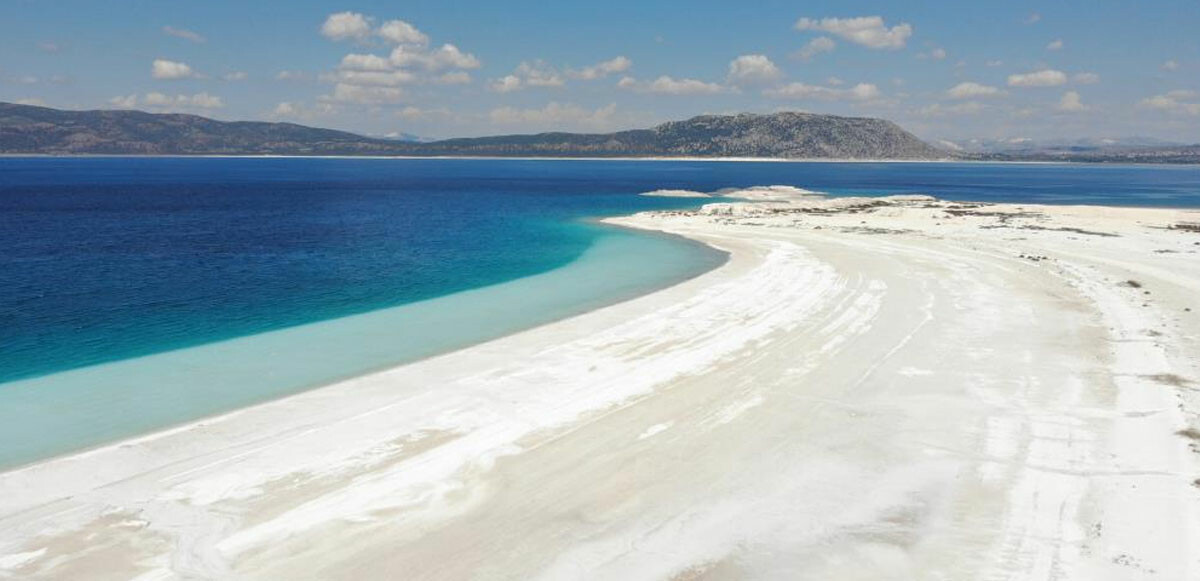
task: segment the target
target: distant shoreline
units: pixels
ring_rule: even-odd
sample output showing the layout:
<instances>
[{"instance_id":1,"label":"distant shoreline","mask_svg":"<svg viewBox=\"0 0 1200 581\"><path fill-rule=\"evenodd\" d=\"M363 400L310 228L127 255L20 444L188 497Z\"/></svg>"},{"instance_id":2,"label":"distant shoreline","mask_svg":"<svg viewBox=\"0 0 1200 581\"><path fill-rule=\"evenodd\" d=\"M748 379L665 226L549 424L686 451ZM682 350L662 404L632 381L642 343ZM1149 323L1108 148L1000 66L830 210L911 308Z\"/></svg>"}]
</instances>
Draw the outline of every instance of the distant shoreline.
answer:
<instances>
[{"instance_id":1,"label":"distant shoreline","mask_svg":"<svg viewBox=\"0 0 1200 581\"><path fill-rule=\"evenodd\" d=\"M1031 160L1027 161L1015 160L897 159L811 158L702 157L585 157L489 156L405 156L383 155L301 155L279 154L42 154L0 153L0 158L76 158L80 159L99 158L161 158L168 159L191 158L242 159L358 159L381 160L468 160L561 161L629 161L662 162L680 161L695 162L790 163L899 164L969 164L992 165L1065 165L1100 166L1197 167L1200 163L1182 162L1134 162L1061 160L1057 161Z\"/></svg>"}]
</instances>

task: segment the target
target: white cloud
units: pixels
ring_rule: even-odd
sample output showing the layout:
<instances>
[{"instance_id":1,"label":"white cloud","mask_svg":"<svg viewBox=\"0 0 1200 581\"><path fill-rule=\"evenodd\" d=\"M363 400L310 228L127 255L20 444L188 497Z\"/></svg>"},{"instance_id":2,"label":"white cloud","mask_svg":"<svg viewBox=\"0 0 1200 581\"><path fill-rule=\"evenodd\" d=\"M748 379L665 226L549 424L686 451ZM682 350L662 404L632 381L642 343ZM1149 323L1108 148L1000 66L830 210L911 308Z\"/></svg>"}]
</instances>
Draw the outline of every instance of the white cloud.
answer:
<instances>
[{"instance_id":1,"label":"white cloud","mask_svg":"<svg viewBox=\"0 0 1200 581\"><path fill-rule=\"evenodd\" d=\"M811 40L803 47L792 56L804 61L808 61L817 55L823 53L832 52L836 47L835 41L829 37L821 36Z\"/></svg>"},{"instance_id":2,"label":"white cloud","mask_svg":"<svg viewBox=\"0 0 1200 581\"><path fill-rule=\"evenodd\" d=\"M313 106L308 106L304 104L296 102L282 102L277 104L268 116L274 119L290 119L311 120L335 112L335 107L328 103L319 103Z\"/></svg>"},{"instance_id":3,"label":"white cloud","mask_svg":"<svg viewBox=\"0 0 1200 581\"><path fill-rule=\"evenodd\" d=\"M302 71L286 70L281 70L275 76L275 80L288 81L306 81L311 79L311 76L307 73Z\"/></svg>"},{"instance_id":4,"label":"white cloud","mask_svg":"<svg viewBox=\"0 0 1200 581\"><path fill-rule=\"evenodd\" d=\"M632 61L626 57L622 56L618 56L611 59L597 63L579 70L569 70L567 74L572 77L583 80L593 80L603 78L613 74L625 72L630 69L632 65Z\"/></svg>"},{"instance_id":5,"label":"white cloud","mask_svg":"<svg viewBox=\"0 0 1200 581\"><path fill-rule=\"evenodd\" d=\"M632 77L624 77L616 84L620 88L644 93L678 95L688 95L711 94L724 92L726 88L718 84L688 78L678 79L664 75L652 81L639 81Z\"/></svg>"},{"instance_id":6,"label":"white cloud","mask_svg":"<svg viewBox=\"0 0 1200 581\"><path fill-rule=\"evenodd\" d=\"M552 102L541 109L521 109L510 107L502 107L494 109L489 113L489 120L495 125L521 125L527 130L543 128L560 129L576 128L597 129L606 129L613 123L617 105L613 104L593 110L586 109L575 105Z\"/></svg>"},{"instance_id":7,"label":"white cloud","mask_svg":"<svg viewBox=\"0 0 1200 581\"><path fill-rule=\"evenodd\" d=\"M1138 107L1153 109L1173 113L1200 116L1200 102L1194 102L1199 96L1196 91L1186 90L1175 90L1167 93L1146 98L1139 102Z\"/></svg>"},{"instance_id":8,"label":"white cloud","mask_svg":"<svg viewBox=\"0 0 1200 581\"><path fill-rule=\"evenodd\" d=\"M445 108L424 109L416 106L407 106L395 112L395 116L410 121L426 121L438 118L443 118L452 116L451 111Z\"/></svg>"},{"instance_id":9,"label":"white cloud","mask_svg":"<svg viewBox=\"0 0 1200 581\"><path fill-rule=\"evenodd\" d=\"M392 66L402 68L419 67L432 71L448 68L473 69L481 67L481 63L473 54L465 53L452 44L446 44L432 52L416 47L401 45L394 48L389 57Z\"/></svg>"},{"instance_id":10,"label":"white cloud","mask_svg":"<svg viewBox=\"0 0 1200 581\"><path fill-rule=\"evenodd\" d=\"M235 72L230 72L223 75L222 79L226 81L240 81L248 79L248 74L243 71L233 71Z\"/></svg>"},{"instance_id":11,"label":"white cloud","mask_svg":"<svg viewBox=\"0 0 1200 581\"><path fill-rule=\"evenodd\" d=\"M352 12L341 12L328 17L320 33L333 40L353 39L365 45L373 34L392 47L387 55L351 53L344 56L335 71L321 74L318 80L335 84L332 92L319 98L324 103L338 102L377 105L398 103L408 96L402 86L413 84L466 84L473 80L466 70L479 68L482 64L475 56L447 43L435 48L430 48L430 38L415 26L403 20L388 20L372 31L372 17Z\"/></svg>"},{"instance_id":12,"label":"white cloud","mask_svg":"<svg viewBox=\"0 0 1200 581\"><path fill-rule=\"evenodd\" d=\"M996 67L1003 66L1004 62L1001 60L996 59L998 60L990 60L986 62L986 66L989 67Z\"/></svg>"},{"instance_id":13,"label":"white cloud","mask_svg":"<svg viewBox=\"0 0 1200 581\"><path fill-rule=\"evenodd\" d=\"M540 60L529 62L521 62L512 74L493 81L489 86L490 90L503 93L514 91L529 87L562 87L565 83L563 77L552 67L544 61Z\"/></svg>"},{"instance_id":14,"label":"white cloud","mask_svg":"<svg viewBox=\"0 0 1200 581\"><path fill-rule=\"evenodd\" d=\"M136 94L131 94L126 96L118 96L111 98L108 102L115 107L119 109L131 109L135 108L138 102L138 98Z\"/></svg>"},{"instance_id":15,"label":"white cloud","mask_svg":"<svg viewBox=\"0 0 1200 581\"><path fill-rule=\"evenodd\" d=\"M489 89L495 92L502 93L506 93L519 90L522 86L522 82L520 78L515 75L509 75L492 81L488 86Z\"/></svg>"},{"instance_id":16,"label":"white cloud","mask_svg":"<svg viewBox=\"0 0 1200 581\"><path fill-rule=\"evenodd\" d=\"M795 82L778 88L765 90L763 94L768 97L780 99L809 100L838 101L868 101L877 99L882 95L876 84L860 83L850 88L842 89Z\"/></svg>"},{"instance_id":17,"label":"white cloud","mask_svg":"<svg viewBox=\"0 0 1200 581\"><path fill-rule=\"evenodd\" d=\"M996 96L1002 94L1002 91L996 87L981 84L973 82L962 82L947 91L947 96L956 99L967 99L981 97Z\"/></svg>"},{"instance_id":18,"label":"white cloud","mask_svg":"<svg viewBox=\"0 0 1200 581\"><path fill-rule=\"evenodd\" d=\"M835 77L829 77L826 81L827 84L833 86L840 86L846 83L841 78Z\"/></svg>"},{"instance_id":19,"label":"white cloud","mask_svg":"<svg viewBox=\"0 0 1200 581\"><path fill-rule=\"evenodd\" d=\"M1007 84L1014 87L1044 87L1064 85L1067 81L1067 75L1061 71L1047 69L1023 74L1018 74L1008 75Z\"/></svg>"},{"instance_id":20,"label":"white cloud","mask_svg":"<svg viewBox=\"0 0 1200 581\"><path fill-rule=\"evenodd\" d=\"M1165 71L1174 71L1178 69L1180 65L1176 61L1172 60L1167 60L1159 67Z\"/></svg>"},{"instance_id":21,"label":"white cloud","mask_svg":"<svg viewBox=\"0 0 1200 581\"><path fill-rule=\"evenodd\" d=\"M54 42L45 41L37 43L37 47L39 51L50 54L58 53L61 49L60 45Z\"/></svg>"},{"instance_id":22,"label":"white cloud","mask_svg":"<svg viewBox=\"0 0 1200 581\"><path fill-rule=\"evenodd\" d=\"M171 36L184 39L196 43L202 43L206 42L206 38L198 33L193 31L181 28L178 28L167 25L162 27L163 33Z\"/></svg>"},{"instance_id":23,"label":"white cloud","mask_svg":"<svg viewBox=\"0 0 1200 581\"><path fill-rule=\"evenodd\" d=\"M389 59L372 54L358 54L352 53L344 56L339 64L339 68L345 70L372 71L386 71L392 68Z\"/></svg>"},{"instance_id":24,"label":"white cloud","mask_svg":"<svg viewBox=\"0 0 1200 581\"><path fill-rule=\"evenodd\" d=\"M935 103L921 108L915 112L918 116L931 118L970 115L976 114L984 110L988 107L978 102L970 101L963 103L958 103L951 105L944 105L939 103Z\"/></svg>"},{"instance_id":25,"label":"white cloud","mask_svg":"<svg viewBox=\"0 0 1200 581\"><path fill-rule=\"evenodd\" d=\"M1037 12L1033 12L1026 18L1025 23L1028 24L1034 24L1040 21L1043 17Z\"/></svg>"},{"instance_id":26,"label":"white cloud","mask_svg":"<svg viewBox=\"0 0 1200 581\"><path fill-rule=\"evenodd\" d=\"M371 29L369 19L360 13L346 11L329 15L321 26L320 33L331 40L338 41L352 39L361 41L366 39L370 35Z\"/></svg>"},{"instance_id":27,"label":"white cloud","mask_svg":"<svg viewBox=\"0 0 1200 581\"><path fill-rule=\"evenodd\" d=\"M1058 110L1064 112L1082 112L1088 110L1088 107L1082 103L1080 94L1075 91L1068 91L1063 94L1057 107Z\"/></svg>"},{"instance_id":28,"label":"white cloud","mask_svg":"<svg viewBox=\"0 0 1200 581\"><path fill-rule=\"evenodd\" d=\"M32 97L30 98L20 98L15 100L14 103L19 105L36 106L47 106L46 102L40 98Z\"/></svg>"},{"instance_id":29,"label":"white cloud","mask_svg":"<svg viewBox=\"0 0 1200 581\"><path fill-rule=\"evenodd\" d=\"M932 50L928 53L924 53L918 54L918 58L936 60L945 60L948 56L948 52L943 48L938 47Z\"/></svg>"},{"instance_id":30,"label":"white cloud","mask_svg":"<svg viewBox=\"0 0 1200 581\"><path fill-rule=\"evenodd\" d=\"M768 83L780 79L781 73L777 66L766 56L761 54L740 55L730 62L728 69L728 77L729 82L737 84Z\"/></svg>"},{"instance_id":31,"label":"white cloud","mask_svg":"<svg viewBox=\"0 0 1200 581\"><path fill-rule=\"evenodd\" d=\"M348 103L377 105L384 104L395 104L404 99L405 93L402 88L391 86L378 86L353 84L340 82L335 85L331 95L323 96L322 100Z\"/></svg>"},{"instance_id":32,"label":"white cloud","mask_svg":"<svg viewBox=\"0 0 1200 581\"><path fill-rule=\"evenodd\" d=\"M434 78L433 81L436 84L450 85L461 84L469 84L472 79L469 73L462 71L451 71L443 74Z\"/></svg>"},{"instance_id":33,"label":"white cloud","mask_svg":"<svg viewBox=\"0 0 1200 581\"><path fill-rule=\"evenodd\" d=\"M156 109L172 111L179 110L212 109L224 107L224 102L220 97L211 95L205 92L189 95L180 94L172 96L157 92L150 92L143 95L143 102L148 107Z\"/></svg>"},{"instance_id":34,"label":"white cloud","mask_svg":"<svg viewBox=\"0 0 1200 581\"><path fill-rule=\"evenodd\" d=\"M1064 41L1060 39L1056 39L1048 44L1046 47L1047 50L1055 51L1060 50L1065 47Z\"/></svg>"},{"instance_id":35,"label":"white cloud","mask_svg":"<svg viewBox=\"0 0 1200 581\"><path fill-rule=\"evenodd\" d=\"M404 44L422 46L428 45L429 41L429 37L425 34L409 23L401 20L392 20L386 22L378 28L377 34L385 40L394 44Z\"/></svg>"},{"instance_id":36,"label":"white cloud","mask_svg":"<svg viewBox=\"0 0 1200 581\"><path fill-rule=\"evenodd\" d=\"M1072 75L1072 81L1077 84L1094 84L1100 81L1100 77L1098 74L1090 72L1083 72Z\"/></svg>"},{"instance_id":37,"label":"white cloud","mask_svg":"<svg viewBox=\"0 0 1200 581\"><path fill-rule=\"evenodd\" d=\"M375 70L340 70L333 73L322 75L320 80L328 82L367 86L377 86L394 87L414 82L416 76L411 72L400 70L379 71Z\"/></svg>"},{"instance_id":38,"label":"white cloud","mask_svg":"<svg viewBox=\"0 0 1200 581\"><path fill-rule=\"evenodd\" d=\"M152 64L152 68L151 72L153 78L163 80L174 80L197 77L197 73L186 63L161 59L155 59Z\"/></svg>"},{"instance_id":39,"label":"white cloud","mask_svg":"<svg viewBox=\"0 0 1200 581\"><path fill-rule=\"evenodd\" d=\"M880 15L851 18L825 18L818 20L807 18L798 19L794 27L798 30L807 30L824 31L854 43L874 49L898 50L904 47L913 30L911 25L904 23L888 28Z\"/></svg>"}]
</instances>

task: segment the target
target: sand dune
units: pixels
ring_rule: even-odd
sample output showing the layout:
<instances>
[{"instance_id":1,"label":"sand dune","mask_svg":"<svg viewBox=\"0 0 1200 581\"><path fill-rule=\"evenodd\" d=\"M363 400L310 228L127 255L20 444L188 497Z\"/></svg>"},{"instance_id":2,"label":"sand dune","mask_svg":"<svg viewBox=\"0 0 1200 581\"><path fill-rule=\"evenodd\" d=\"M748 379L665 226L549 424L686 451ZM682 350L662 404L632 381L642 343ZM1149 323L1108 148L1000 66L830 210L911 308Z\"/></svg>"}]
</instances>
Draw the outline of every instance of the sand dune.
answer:
<instances>
[{"instance_id":1,"label":"sand dune","mask_svg":"<svg viewBox=\"0 0 1200 581\"><path fill-rule=\"evenodd\" d=\"M123 443L0 474L0 577L109 578L700 579L1190 579L1200 573L1200 234L1176 226L1200 220L1200 212L1168 210L956 204L919 197L834 200L757 188L747 202L712 204L697 212L664 212L611 220L622 225L678 233L730 251L731 261L714 271L664 291L485 344Z\"/></svg>"}]
</instances>

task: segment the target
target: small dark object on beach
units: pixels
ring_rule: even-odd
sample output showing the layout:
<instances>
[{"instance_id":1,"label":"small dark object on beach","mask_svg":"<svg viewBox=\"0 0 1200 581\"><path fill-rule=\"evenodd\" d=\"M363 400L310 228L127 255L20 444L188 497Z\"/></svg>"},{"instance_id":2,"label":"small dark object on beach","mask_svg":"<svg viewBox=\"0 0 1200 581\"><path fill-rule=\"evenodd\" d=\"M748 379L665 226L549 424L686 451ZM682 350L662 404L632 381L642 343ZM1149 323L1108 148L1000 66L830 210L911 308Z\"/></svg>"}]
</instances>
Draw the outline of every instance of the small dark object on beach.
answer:
<instances>
[{"instance_id":1,"label":"small dark object on beach","mask_svg":"<svg viewBox=\"0 0 1200 581\"><path fill-rule=\"evenodd\" d=\"M1132 288L1141 288L1143 284L1133 279L1122 282L1120 286L1124 286Z\"/></svg>"}]
</instances>

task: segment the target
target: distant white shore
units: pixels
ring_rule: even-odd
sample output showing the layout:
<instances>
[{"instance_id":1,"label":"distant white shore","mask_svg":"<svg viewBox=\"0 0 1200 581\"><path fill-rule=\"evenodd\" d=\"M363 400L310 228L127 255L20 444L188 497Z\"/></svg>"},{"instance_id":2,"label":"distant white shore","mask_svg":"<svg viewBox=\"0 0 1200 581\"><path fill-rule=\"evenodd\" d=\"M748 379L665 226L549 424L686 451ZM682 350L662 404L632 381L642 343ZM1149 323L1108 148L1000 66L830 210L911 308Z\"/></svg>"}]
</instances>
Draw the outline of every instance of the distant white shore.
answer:
<instances>
[{"instance_id":1,"label":"distant white shore","mask_svg":"<svg viewBox=\"0 0 1200 581\"><path fill-rule=\"evenodd\" d=\"M405 579L766 579L785 578L1190 579L1200 574L1200 390L1200 235L1173 226L1200 220L1200 210L954 203L921 196L830 199L784 186L721 192L726 199L694 211L667 211L607 220L613 224L683 235L729 252L729 262L706 274L649 295L479 345L133 440L0 473L0 577L84 578L99 570L117 578L359 579L403 575Z\"/></svg>"},{"instance_id":2,"label":"distant white shore","mask_svg":"<svg viewBox=\"0 0 1200 581\"><path fill-rule=\"evenodd\" d=\"M948 158L928 160L872 159L844 158L775 158L741 157L538 157L512 156L396 156L374 155L274 155L176 154L154 155L112 154L34 154L0 153L0 159L7 158L211 158L250 159L359 159L382 160L494 160L547 161L629 161L662 162L682 161L695 162L817 163L870 164L970 164L993 165L1038 165L1129 166L1170 167L1194 167L1200 164L1186 163L1046 161L962 160Z\"/></svg>"}]
</instances>

